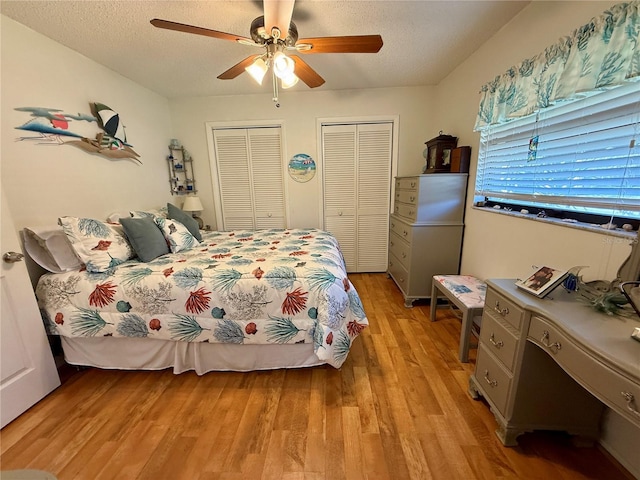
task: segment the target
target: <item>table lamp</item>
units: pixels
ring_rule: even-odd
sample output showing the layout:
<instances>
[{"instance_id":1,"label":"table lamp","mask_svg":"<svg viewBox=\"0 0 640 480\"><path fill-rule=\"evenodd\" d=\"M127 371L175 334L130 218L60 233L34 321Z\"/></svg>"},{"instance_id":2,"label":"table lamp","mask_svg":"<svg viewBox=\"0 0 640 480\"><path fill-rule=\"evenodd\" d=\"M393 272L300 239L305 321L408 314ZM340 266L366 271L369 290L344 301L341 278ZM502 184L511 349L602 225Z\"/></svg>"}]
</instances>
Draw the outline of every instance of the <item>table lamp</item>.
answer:
<instances>
[{"instance_id":1,"label":"table lamp","mask_svg":"<svg viewBox=\"0 0 640 480\"><path fill-rule=\"evenodd\" d=\"M195 196L186 197L181 210L188 212L192 212L192 216L198 223L199 228L203 230L204 224L202 219L195 213L201 211L204 209L199 197Z\"/></svg>"}]
</instances>

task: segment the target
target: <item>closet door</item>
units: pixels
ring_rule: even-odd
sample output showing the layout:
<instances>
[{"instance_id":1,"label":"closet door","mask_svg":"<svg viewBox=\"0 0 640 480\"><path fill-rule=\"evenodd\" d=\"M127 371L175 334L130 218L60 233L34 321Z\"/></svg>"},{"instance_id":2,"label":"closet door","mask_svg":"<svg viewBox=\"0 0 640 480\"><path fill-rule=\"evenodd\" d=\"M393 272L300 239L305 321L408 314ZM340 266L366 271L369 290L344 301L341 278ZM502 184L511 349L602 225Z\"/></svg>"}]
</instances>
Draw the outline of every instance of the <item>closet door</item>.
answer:
<instances>
[{"instance_id":1,"label":"closet door","mask_svg":"<svg viewBox=\"0 0 640 480\"><path fill-rule=\"evenodd\" d=\"M212 181L219 193L220 210L222 215L220 229L226 230L247 229L286 228L285 202L281 134L280 127L265 127L263 128L234 128L213 130L215 157L215 167Z\"/></svg>"},{"instance_id":2,"label":"closet door","mask_svg":"<svg viewBox=\"0 0 640 480\"><path fill-rule=\"evenodd\" d=\"M356 212L356 166L355 162L356 154L356 125L332 125L322 127L323 137L323 178L324 200L324 229L332 233L338 241L348 270L354 272L357 265L357 235Z\"/></svg>"},{"instance_id":3,"label":"closet door","mask_svg":"<svg viewBox=\"0 0 640 480\"><path fill-rule=\"evenodd\" d=\"M328 125L322 128L323 155L324 228L334 234L340 243L349 272L379 272L387 270L388 234L388 219L390 204L390 193L393 127L391 123L372 124Z\"/></svg>"}]
</instances>

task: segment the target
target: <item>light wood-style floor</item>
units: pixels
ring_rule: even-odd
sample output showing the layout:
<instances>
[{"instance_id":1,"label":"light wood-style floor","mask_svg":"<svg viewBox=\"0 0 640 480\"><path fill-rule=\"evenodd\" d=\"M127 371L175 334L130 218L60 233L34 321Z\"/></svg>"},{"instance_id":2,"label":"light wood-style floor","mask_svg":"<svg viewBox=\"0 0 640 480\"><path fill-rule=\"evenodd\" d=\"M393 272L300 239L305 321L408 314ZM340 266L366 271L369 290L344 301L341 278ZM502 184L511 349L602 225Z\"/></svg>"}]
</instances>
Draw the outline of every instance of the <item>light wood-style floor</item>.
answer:
<instances>
[{"instance_id":1,"label":"light wood-style floor","mask_svg":"<svg viewBox=\"0 0 640 480\"><path fill-rule=\"evenodd\" d=\"M458 363L457 354L460 323L449 308L439 309L438 322L428 321L428 303L419 303L407 310L398 289L385 274L359 274L350 276L364 303L370 325L356 341L346 364L339 370L327 366L304 369L243 373L213 372L200 377L192 373L103 371L91 368L72 375L62 386L0 432L1 470L25 468L47 470L62 480L132 479L175 480L252 479L327 480L354 479L386 480L417 479L618 479L633 478L599 448L575 448L564 434L536 433L523 435L517 448L504 448L494 434L496 423L485 402L472 400L467 392L468 377L475 365L475 347L469 364Z\"/></svg>"}]
</instances>

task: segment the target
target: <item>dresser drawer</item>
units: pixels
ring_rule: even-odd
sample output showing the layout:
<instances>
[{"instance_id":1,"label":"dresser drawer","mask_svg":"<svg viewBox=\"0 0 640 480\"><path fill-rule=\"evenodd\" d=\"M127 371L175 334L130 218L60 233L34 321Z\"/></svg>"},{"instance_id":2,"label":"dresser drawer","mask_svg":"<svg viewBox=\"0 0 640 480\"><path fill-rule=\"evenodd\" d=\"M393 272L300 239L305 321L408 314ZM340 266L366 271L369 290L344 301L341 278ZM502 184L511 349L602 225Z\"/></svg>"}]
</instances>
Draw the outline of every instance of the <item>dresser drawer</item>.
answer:
<instances>
[{"instance_id":1,"label":"dresser drawer","mask_svg":"<svg viewBox=\"0 0 640 480\"><path fill-rule=\"evenodd\" d=\"M612 370L590 354L586 352L542 317L534 316L531 320L528 335L529 340L539 346L545 351L568 373L595 396L616 411L633 422L636 426L640 426L640 385Z\"/></svg>"},{"instance_id":2,"label":"dresser drawer","mask_svg":"<svg viewBox=\"0 0 640 480\"><path fill-rule=\"evenodd\" d=\"M478 384L482 389L486 397L491 400L495 406L503 416L505 415L508 396L512 380L512 376L489 352L482 343L479 345L476 363L475 376Z\"/></svg>"},{"instance_id":3,"label":"dresser drawer","mask_svg":"<svg viewBox=\"0 0 640 480\"><path fill-rule=\"evenodd\" d=\"M410 205L417 205L418 201L418 191L396 190L396 201L402 203Z\"/></svg>"},{"instance_id":4,"label":"dresser drawer","mask_svg":"<svg viewBox=\"0 0 640 480\"><path fill-rule=\"evenodd\" d=\"M410 245L412 242L413 232L413 228L409 225L403 222L402 222L395 218L391 217L390 220L390 231L398 235L399 237L405 239Z\"/></svg>"},{"instance_id":5,"label":"dresser drawer","mask_svg":"<svg viewBox=\"0 0 640 480\"><path fill-rule=\"evenodd\" d=\"M417 217L417 207L414 205L408 204L396 203L394 209L394 213L395 213L412 221L415 221Z\"/></svg>"},{"instance_id":6,"label":"dresser drawer","mask_svg":"<svg viewBox=\"0 0 640 480\"><path fill-rule=\"evenodd\" d=\"M408 292L409 276L408 272L403 266L399 259L397 259L393 254L389 254L389 263L388 272L394 279L400 288L405 294Z\"/></svg>"},{"instance_id":7,"label":"dresser drawer","mask_svg":"<svg viewBox=\"0 0 640 480\"><path fill-rule=\"evenodd\" d=\"M419 181L418 177L405 177L403 178L397 178L395 185L396 189L412 190L416 191L418 189Z\"/></svg>"},{"instance_id":8,"label":"dresser drawer","mask_svg":"<svg viewBox=\"0 0 640 480\"><path fill-rule=\"evenodd\" d=\"M396 234L394 232L390 232L389 241L389 252L395 256L401 263L405 269L409 270L410 264L410 254L411 248L409 243L401 238Z\"/></svg>"},{"instance_id":9,"label":"dresser drawer","mask_svg":"<svg viewBox=\"0 0 640 480\"><path fill-rule=\"evenodd\" d=\"M487 292L485 302L485 312L488 311L497 317L502 319L519 331L521 330L524 314L524 310L493 290L489 289Z\"/></svg>"},{"instance_id":10,"label":"dresser drawer","mask_svg":"<svg viewBox=\"0 0 640 480\"><path fill-rule=\"evenodd\" d=\"M496 358L500 360L509 371L513 372L514 368L515 355L517 350L518 340L514 335L491 314L485 313L482 320L482 326L480 332L480 342L485 346L487 350L491 351Z\"/></svg>"}]
</instances>

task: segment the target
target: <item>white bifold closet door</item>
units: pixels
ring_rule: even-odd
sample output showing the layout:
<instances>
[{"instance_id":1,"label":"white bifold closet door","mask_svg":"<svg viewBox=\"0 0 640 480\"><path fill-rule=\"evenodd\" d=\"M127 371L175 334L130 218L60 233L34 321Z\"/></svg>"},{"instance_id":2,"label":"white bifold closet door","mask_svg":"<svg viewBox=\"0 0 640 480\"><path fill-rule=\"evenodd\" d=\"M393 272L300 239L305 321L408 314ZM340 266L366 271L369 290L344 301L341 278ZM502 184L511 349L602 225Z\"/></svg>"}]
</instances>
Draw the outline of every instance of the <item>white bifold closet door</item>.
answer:
<instances>
[{"instance_id":1,"label":"white bifold closet door","mask_svg":"<svg viewBox=\"0 0 640 480\"><path fill-rule=\"evenodd\" d=\"M391 182L391 171L393 136L393 123L369 123L367 124L322 125L323 175L323 198L324 228L338 239L349 272L382 272L387 270L388 254L388 234Z\"/></svg>"},{"instance_id":2,"label":"white bifold closet door","mask_svg":"<svg viewBox=\"0 0 640 480\"><path fill-rule=\"evenodd\" d=\"M219 203L218 230L286 228L286 218L283 155L281 128L277 127L243 128L213 129L213 138L215 157L212 163L212 183L217 189Z\"/></svg>"}]
</instances>

